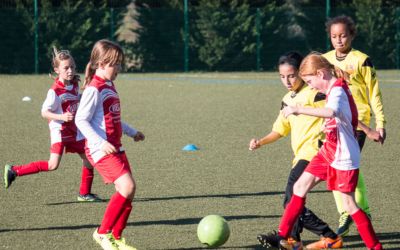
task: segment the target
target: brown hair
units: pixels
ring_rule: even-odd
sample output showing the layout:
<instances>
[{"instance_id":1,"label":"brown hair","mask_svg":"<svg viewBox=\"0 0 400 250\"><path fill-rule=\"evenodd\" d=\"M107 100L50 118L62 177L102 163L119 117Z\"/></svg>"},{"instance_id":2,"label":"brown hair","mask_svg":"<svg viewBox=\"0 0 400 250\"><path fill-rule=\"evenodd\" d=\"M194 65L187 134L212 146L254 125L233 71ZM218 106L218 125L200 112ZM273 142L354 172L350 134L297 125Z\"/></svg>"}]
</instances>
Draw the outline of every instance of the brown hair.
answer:
<instances>
[{"instance_id":1,"label":"brown hair","mask_svg":"<svg viewBox=\"0 0 400 250\"><path fill-rule=\"evenodd\" d=\"M301 77L308 75L315 75L317 74L317 70L326 70L336 77L339 78L343 78L347 81L349 81L349 75L338 67L333 65L324 57L323 57L321 53L316 52L312 52L304 58L300 66L299 73Z\"/></svg>"},{"instance_id":2,"label":"brown hair","mask_svg":"<svg viewBox=\"0 0 400 250\"><path fill-rule=\"evenodd\" d=\"M118 64L124 64L124 54L121 46L116 43L105 39L101 40L97 41L93 47L90 58L90 60L86 67L85 74L85 78L84 83L82 88L85 88L91 81L96 71L99 67L100 63L113 65Z\"/></svg>"},{"instance_id":3,"label":"brown hair","mask_svg":"<svg viewBox=\"0 0 400 250\"><path fill-rule=\"evenodd\" d=\"M345 25L351 37L355 37L357 32L356 30L356 26L352 18L348 16L344 15L339 15L341 16L337 16L328 20L325 25L326 25L326 30L328 34L329 35L330 35L331 27L334 24L338 24L340 23Z\"/></svg>"},{"instance_id":4,"label":"brown hair","mask_svg":"<svg viewBox=\"0 0 400 250\"><path fill-rule=\"evenodd\" d=\"M59 50L54 46L53 45L52 60L52 65L53 69L59 67L61 61L66 60L72 60L74 63L75 65L75 62L71 54L68 50ZM75 75L73 79L73 81L80 81L80 79L79 75ZM57 78L53 76L52 72L48 74L50 78L54 79Z\"/></svg>"}]
</instances>

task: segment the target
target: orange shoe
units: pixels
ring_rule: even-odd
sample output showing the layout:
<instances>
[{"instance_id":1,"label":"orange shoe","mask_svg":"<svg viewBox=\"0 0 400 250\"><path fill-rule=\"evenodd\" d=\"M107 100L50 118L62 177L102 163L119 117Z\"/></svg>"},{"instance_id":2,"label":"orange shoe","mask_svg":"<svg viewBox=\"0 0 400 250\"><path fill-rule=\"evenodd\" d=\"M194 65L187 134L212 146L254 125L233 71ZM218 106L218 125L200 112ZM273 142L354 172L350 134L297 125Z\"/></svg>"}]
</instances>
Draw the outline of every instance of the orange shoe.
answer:
<instances>
[{"instance_id":1,"label":"orange shoe","mask_svg":"<svg viewBox=\"0 0 400 250\"><path fill-rule=\"evenodd\" d=\"M321 237L322 238L318 241L310 244L306 246L306 249L335 249L342 248L343 244L343 241L341 237L339 235L336 239Z\"/></svg>"},{"instance_id":2,"label":"orange shoe","mask_svg":"<svg viewBox=\"0 0 400 250\"><path fill-rule=\"evenodd\" d=\"M286 240L281 240L280 243L280 249L291 250L303 250L303 245L301 241L297 241L291 237Z\"/></svg>"}]
</instances>

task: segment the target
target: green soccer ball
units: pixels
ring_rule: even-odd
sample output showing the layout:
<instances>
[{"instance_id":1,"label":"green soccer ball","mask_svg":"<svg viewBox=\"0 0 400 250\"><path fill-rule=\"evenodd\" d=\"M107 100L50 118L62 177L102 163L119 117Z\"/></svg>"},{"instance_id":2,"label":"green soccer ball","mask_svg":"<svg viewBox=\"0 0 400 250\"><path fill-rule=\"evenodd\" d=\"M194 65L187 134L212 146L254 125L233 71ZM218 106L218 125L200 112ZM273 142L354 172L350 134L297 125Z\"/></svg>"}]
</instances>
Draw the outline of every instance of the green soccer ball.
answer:
<instances>
[{"instance_id":1,"label":"green soccer ball","mask_svg":"<svg viewBox=\"0 0 400 250\"><path fill-rule=\"evenodd\" d=\"M222 217L218 215L208 215L202 219L198 225L197 230L197 234L199 239L201 243L209 247L218 247L223 245L228 239L230 234L230 230L227 221Z\"/></svg>"}]
</instances>

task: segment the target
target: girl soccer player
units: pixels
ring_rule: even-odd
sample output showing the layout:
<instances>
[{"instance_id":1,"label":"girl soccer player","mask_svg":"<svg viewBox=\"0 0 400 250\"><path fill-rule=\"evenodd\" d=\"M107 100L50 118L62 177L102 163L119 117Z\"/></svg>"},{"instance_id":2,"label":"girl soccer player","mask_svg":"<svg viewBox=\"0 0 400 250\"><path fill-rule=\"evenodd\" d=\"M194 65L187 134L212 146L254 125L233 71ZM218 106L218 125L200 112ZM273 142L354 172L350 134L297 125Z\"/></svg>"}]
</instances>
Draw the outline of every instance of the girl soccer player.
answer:
<instances>
[{"instance_id":1,"label":"girl soccer player","mask_svg":"<svg viewBox=\"0 0 400 250\"><path fill-rule=\"evenodd\" d=\"M306 115L325 118L324 130L326 137L324 144L309 164L294 186L293 195L286 207L280 222L278 234L269 234L265 239L267 245L277 246L283 249L291 249L288 238L295 222L304 209L306 194L321 181L326 180L328 190L336 190L340 192L345 209L352 217L364 242L368 249L375 250L383 249L381 244L377 238L369 217L357 205L354 198L354 191L357 184L360 155L360 150L355 135L357 125L364 131L369 138L377 141L381 140L380 134L358 121L357 109L347 84L344 79L345 75L343 71L329 63L329 61L319 54L310 54L302 62L300 68L300 75L309 86L327 95L327 102L324 108L313 108L302 106L287 106L282 111L285 118L294 115Z\"/></svg>"},{"instance_id":2,"label":"girl soccer player","mask_svg":"<svg viewBox=\"0 0 400 250\"><path fill-rule=\"evenodd\" d=\"M371 108L375 115L376 130L381 134L383 144L386 136L385 125L386 121L384 116L381 92L379 87L375 69L369 57L365 54L352 48L352 42L356 35L356 28L354 22L350 17L341 15L331 19L326 24L326 29L334 49L323 55L332 64L338 67L350 75L349 87L356 104L358 111L358 119L368 126L370 124L371 114ZM340 193L333 191L338 211L340 215L339 224L337 231L338 235L345 236L349 232L349 228L352 222L350 215L345 210L343 206ZM362 173L360 172L357 186L355 192L355 198L358 205L370 216L370 210L367 196L367 192ZM358 143L361 151L365 142L366 134L358 127L356 133Z\"/></svg>"},{"instance_id":3,"label":"girl soccer player","mask_svg":"<svg viewBox=\"0 0 400 250\"><path fill-rule=\"evenodd\" d=\"M83 160L82 175L80 190L78 197L78 201L86 202L101 201L96 195L91 193L91 188L94 175L93 168L86 158L84 148L84 139L78 130L74 122L74 117L79 104L79 77L76 73L76 68L74 60L69 51L65 50L59 51L54 47L52 65L57 76L52 86L47 93L47 97L42 106L42 116L49 120L50 135L51 139L50 158L48 161L38 161L23 165L5 165L4 182L5 188L9 188L13 181L18 177L43 172L56 170L60 163L64 150L67 153L78 153Z\"/></svg>"},{"instance_id":4,"label":"girl soccer player","mask_svg":"<svg viewBox=\"0 0 400 250\"><path fill-rule=\"evenodd\" d=\"M292 147L295 155L286 188L284 203L285 208L293 194L293 185L304 171L312 157L317 154L322 137L321 129L323 121L323 118L302 115L298 116L292 116L285 118L281 112L277 118L270 133L261 139L251 139L249 149L254 150L264 145L272 143L291 133L291 139ZM295 52L289 52L280 57L278 63L278 68L282 84L290 91L282 98L282 105L281 109L288 105L292 106L298 104L309 107L323 107L325 103L325 95L311 89L298 75L298 71L303 57L299 54ZM332 248L342 248L342 239L334 232L330 228L326 223L321 220L308 208L305 207L300 217L295 223L291 235L290 243L299 250L302 245L300 235L302 231L303 227L322 237L320 241L308 245L307 248L325 248L329 246ZM261 244L264 244L265 235L259 235L258 238Z\"/></svg>"},{"instance_id":5,"label":"girl soccer player","mask_svg":"<svg viewBox=\"0 0 400 250\"><path fill-rule=\"evenodd\" d=\"M136 186L134 179L131 172L131 168L122 145L121 140L122 132L137 141L144 140L144 135L127 124L121 121L121 109L119 96L113 82L116 78L124 61L124 54L120 46L113 42L106 40L99 40L94 46L92 50L90 60L86 68L85 75L84 90L76 116L76 124L86 139L86 154L89 160L102 176L105 183L114 183L116 191L110 199L100 226L94 231L93 236L94 240L104 249L114 250L119 249L131 250L135 248L127 244L124 238L120 237L126 225L132 209L132 201L134 197Z\"/></svg>"}]
</instances>

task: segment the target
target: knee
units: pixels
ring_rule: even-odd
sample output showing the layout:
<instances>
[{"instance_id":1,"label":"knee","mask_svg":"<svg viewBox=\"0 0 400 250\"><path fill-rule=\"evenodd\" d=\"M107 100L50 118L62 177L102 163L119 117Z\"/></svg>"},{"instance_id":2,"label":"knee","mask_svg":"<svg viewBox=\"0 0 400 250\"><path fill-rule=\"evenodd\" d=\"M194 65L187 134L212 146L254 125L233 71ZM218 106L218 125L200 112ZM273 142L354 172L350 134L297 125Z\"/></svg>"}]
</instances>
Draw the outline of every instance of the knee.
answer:
<instances>
[{"instance_id":1,"label":"knee","mask_svg":"<svg viewBox=\"0 0 400 250\"><path fill-rule=\"evenodd\" d=\"M57 169L59 165L60 164L56 161L49 161L48 164L48 169L49 171L53 171Z\"/></svg>"},{"instance_id":2,"label":"knee","mask_svg":"<svg viewBox=\"0 0 400 250\"><path fill-rule=\"evenodd\" d=\"M134 181L130 181L117 186L117 191L121 193L123 196L128 198L133 199L136 190L136 186Z\"/></svg>"}]
</instances>

